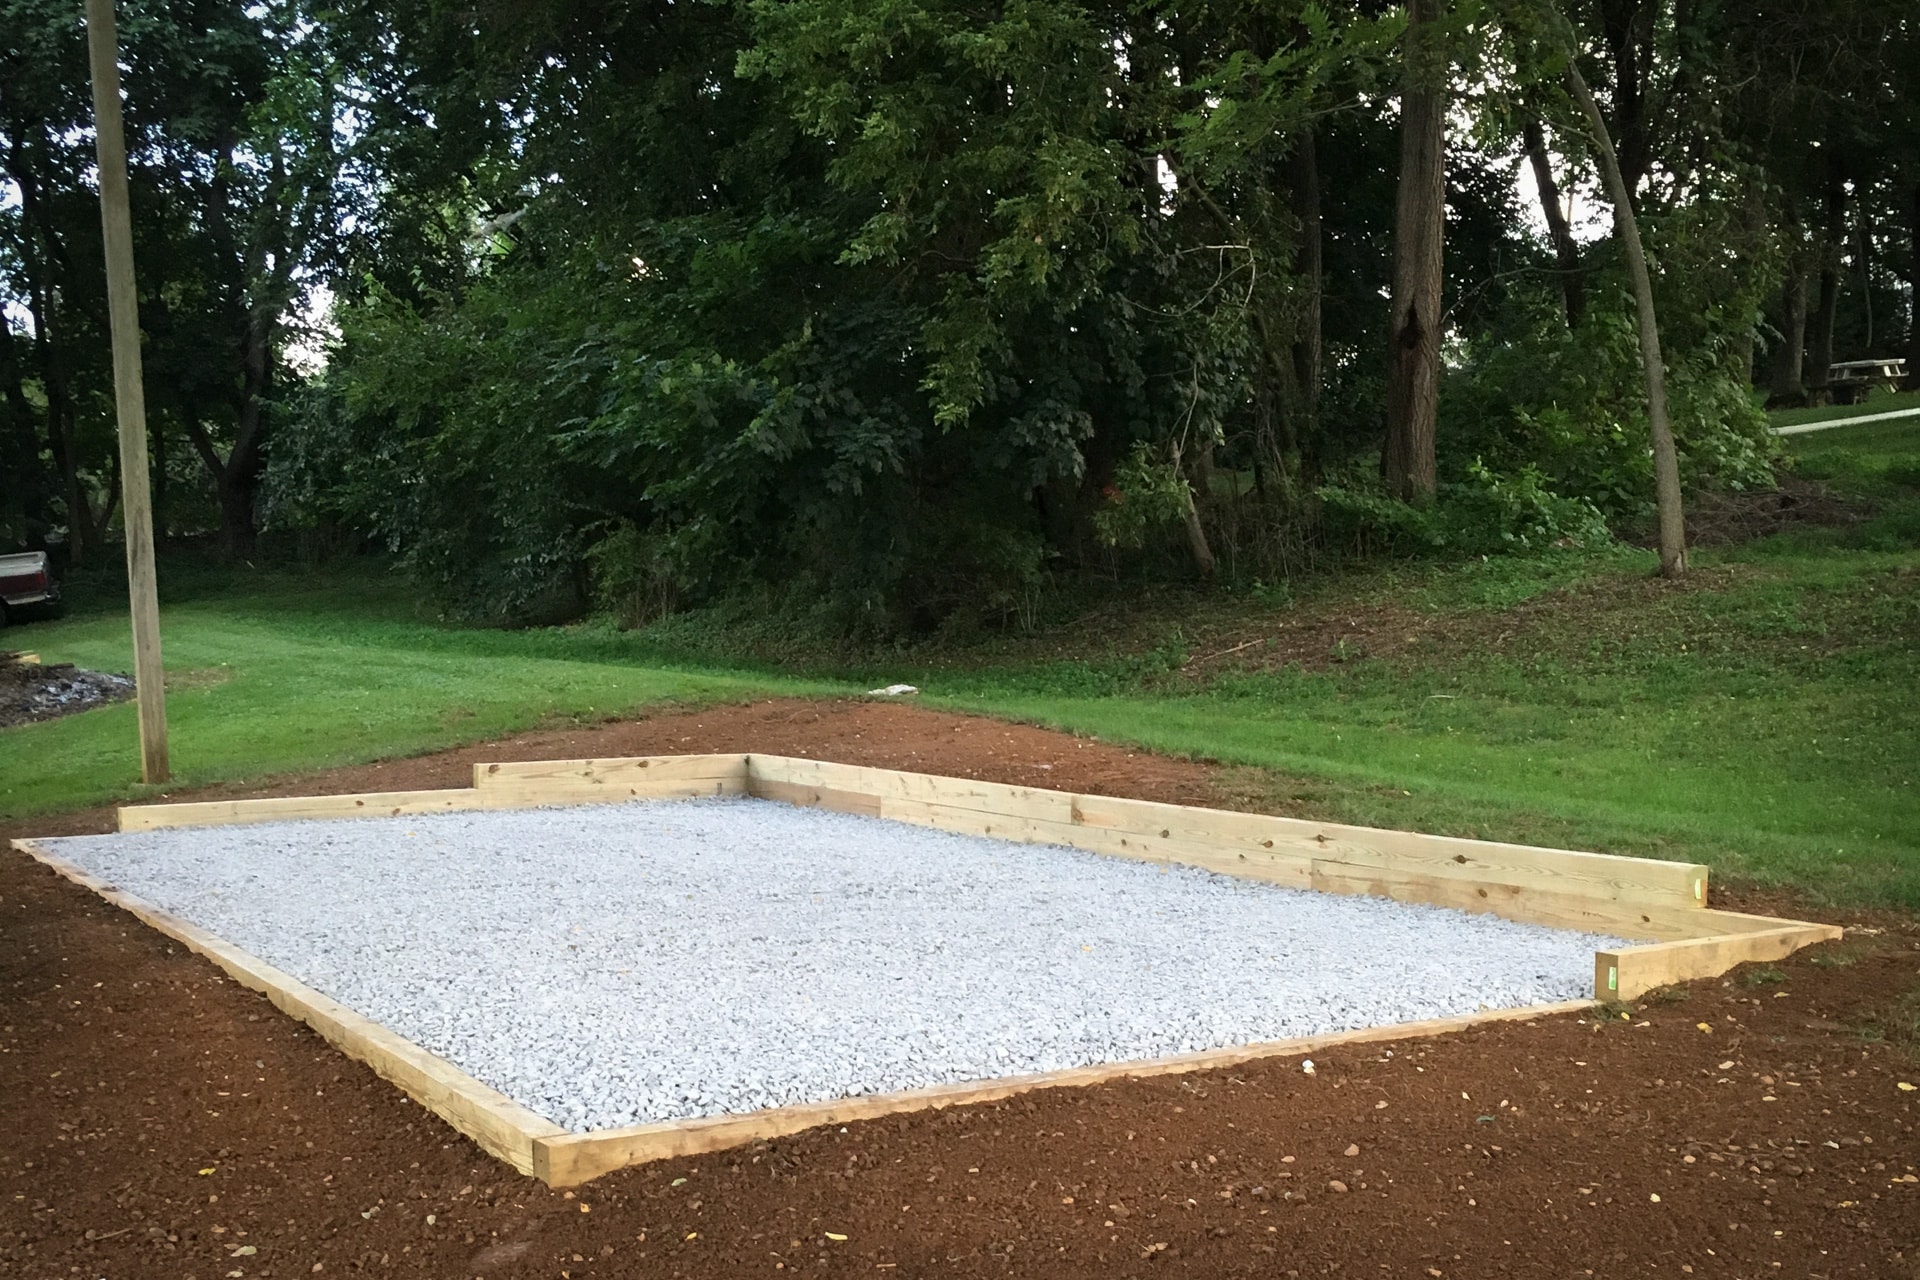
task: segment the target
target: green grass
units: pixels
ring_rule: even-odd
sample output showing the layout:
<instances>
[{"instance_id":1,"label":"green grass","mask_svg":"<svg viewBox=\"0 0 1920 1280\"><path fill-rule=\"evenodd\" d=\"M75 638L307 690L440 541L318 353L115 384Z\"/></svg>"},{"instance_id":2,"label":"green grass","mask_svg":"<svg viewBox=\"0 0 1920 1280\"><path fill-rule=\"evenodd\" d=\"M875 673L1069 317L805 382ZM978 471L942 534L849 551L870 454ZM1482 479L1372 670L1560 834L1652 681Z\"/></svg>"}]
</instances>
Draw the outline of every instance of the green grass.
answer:
<instances>
[{"instance_id":1,"label":"green grass","mask_svg":"<svg viewBox=\"0 0 1920 1280\"><path fill-rule=\"evenodd\" d=\"M1870 498L1899 502L1908 499L1920 483L1920 417L1845 427L1789 438L1788 449L1796 461L1797 473Z\"/></svg>"},{"instance_id":2,"label":"green grass","mask_svg":"<svg viewBox=\"0 0 1920 1280\"><path fill-rule=\"evenodd\" d=\"M1915 409L1920 409L1920 392L1881 392L1872 393L1863 403L1851 405L1832 405L1814 408L1779 410L1769 414L1773 426L1788 426L1830 421L1864 415Z\"/></svg>"},{"instance_id":3,"label":"green grass","mask_svg":"<svg viewBox=\"0 0 1920 1280\"><path fill-rule=\"evenodd\" d=\"M414 754L556 721L603 718L660 702L706 702L837 690L832 683L643 661L631 636L595 627L509 632L452 629L419 619L394 583L364 574L332 575L316 580L270 572L217 577L183 566L170 577L187 581L163 593L162 626L175 787ZM0 819L148 794L138 784L135 708L125 703L61 719L0 730ZM88 592L84 582L73 617L8 632L9 645L35 647L45 659L105 670L130 670L130 641L124 616L114 611L111 582Z\"/></svg>"},{"instance_id":4,"label":"green grass","mask_svg":"<svg viewBox=\"0 0 1920 1280\"><path fill-rule=\"evenodd\" d=\"M936 705L1041 723L1240 767L1228 782L1251 802L1338 819L1534 843L1703 860L1737 881L1794 886L1834 903L1920 906L1920 434L1891 422L1790 438L1801 473L1872 501L1872 517L1833 527L1803 526L1732 550L1700 553L1684 588L1656 583L1650 554L1629 548L1480 561L1380 565L1299 581L1285 591L1196 593L1172 588L1056 607L1059 622L1039 631L864 651L804 651L773 621L715 609L632 635L597 626L496 633L449 628L422 618L391 579L169 571L164 615L175 761L183 784L404 755L568 717L599 718L662 702L844 692L904 678ZM122 706L0 733L0 815L18 815L132 795L133 709ZM125 625L106 592L99 611L34 629L30 643L52 659L125 670Z\"/></svg>"}]
</instances>

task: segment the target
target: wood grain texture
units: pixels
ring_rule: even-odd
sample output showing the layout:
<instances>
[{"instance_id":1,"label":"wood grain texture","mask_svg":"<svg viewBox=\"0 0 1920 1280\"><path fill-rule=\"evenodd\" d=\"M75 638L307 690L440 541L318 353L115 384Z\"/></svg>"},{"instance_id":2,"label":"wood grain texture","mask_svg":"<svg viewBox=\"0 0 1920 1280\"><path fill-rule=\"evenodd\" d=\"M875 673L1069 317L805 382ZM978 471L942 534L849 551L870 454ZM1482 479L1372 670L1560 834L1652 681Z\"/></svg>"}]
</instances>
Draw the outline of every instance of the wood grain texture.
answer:
<instances>
[{"instance_id":1,"label":"wood grain texture","mask_svg":"<svg viewBox=\"0 0 1920 1280\"><path fill-rule=\"evenodd\" d=\"M604 787L612 791L664 782L722 780L736 783L730 793L745 792L748 774L747 756L735 754L637 757L515 762L475 763L473 787L481 789L510 785L528 787L556 783L571 787Z\"/></svg>"},{"instance_id":2,"label":"wood grain texture","mask_svg":"<svg viewBox=\"0 0 1920 1280\"><path fill-rule=\"evenodd\" d=\"M751 782L775 782L873 795L885 800L919 801L1013 817L1071 823L1072 796L1068 793L985 781L757 754L748 757Z\"/></svg>"},{"instance_id":3,"label":"wood grain texture","mask_svg":"<svg viewBox=\"0 0 1920 1280\"><path fill-rule=\"evenodd\" d=\"M745 794L745 782L737 777L675 779L671 778L640 779L625 783L613 784L560 779L527 782L505 781L475 789L475 793L487 798L490 802L480 807L500 809L615 803L642 800L664 800Z\"/></svg>"},{"instance_id":4,"label":"wood grain texture","mask_svg":"<svg viewBox=\"0 0 1920 1280\"><path fill-rule=\"evenodd\" d=\"M1093 848L1070 834L1075 829L1096 829L1121 835L1100 848L1141 857L1163 841L1171 861L1196 852L1246 854L1261 866L1289 857L1303 868L1308 862L1347 865L1428 880L1453 879L1478 886L1488 884L1651 907L1701 908L1707 897L1708 869L1701 865L1352 826L1122 798L1094 796L892 770L755 754L748 758L749 790L764 782L789 783L939 807L929 812L900 803L887 815L920 822L930 813L959 822L949 811L960 810L1054 825L1020 829L1033 834L1005 836ZM994 834L1005 834L1008 824L996 820Z\"/></svg>"},{"instance_id":5,"label":"wood grain texture","mask_svg":"<svg viewBox=\"0 0 1920 1280\"><path fill-rule=\"evenodd\" d=\"M212 826L319 818L327 819L400 816L438 812L513 807L518 803L512 796L465 788L309 797L287 797L120 807L118 811L120 831L129 832L181 827Z\"/></svg>"},{"instance_id":6,"label":"wood grain texture","mask_svg":"<svg viewBox=\"0 0 1920 1280\"><path fill-rule=\"evenodd\" d=\"M1718 976L1743 963L1779 960L1807 946L1841 938L1844 931L1838 926L1778 919L1775 927L1595 953L1595 987L1598 1000L1633 1001L1656 989L1694 979Z\"/></svg>"},{"instance_id":7,"label":"wood grain texture","mask_svg":"<svg viewBox=\"0 0 1920 1280\"><path fill-rule=\"evenodd\" d=\"M489 1087L444 1060L237 947L81 869L33 841L15 839L10 844L207 959L245 987L264 993L278 1008L305 1023L347 1055L362 1062L493 1155L526 1174L534 1171L536 1142L564 1134L563 1129Z\"/></svg>"},{"instance_id":8,"label":"wood grain texture","mask_svg":"<svg viewBox=\"0 0 1920 1280\"><path fill-rule=\"evenodd\" d=\"M883 816L883 803L880 797L870 794L791 782L755 780L750 783L750 794L758 798L778 801L801 807L814 807L875 817Z\"/></svg>"},{"instance_id":9,"label":"wood grain texture","mask_svg":"<svg viewBox=\"0 0 1920 1280\"><path fill-rule=\"evenodd\" d=\"M93 101L121 481L122 522L127 567L142 781L153 785L169 781L170 771L158 605L140 330L113 0L87 0L86 16Z\"/></svg>"},{"instance_id":10,"label":"wood grain texture","mask_svg":"<svg viewBox=\"0 0 1920 1280\"><path fill-rule=\"evenodd\" d=\"M894 1114L986 1102L1045 1088L1088 1086L1118 1079L1195 1072L1237 1065L1259 1059L1308 1054L1342 1046L1435 1036L1493 1022L1523 1021L1592 1009L1595 1001L1579 1000L1507 1010L1493 1010L1410 1023L1253 1044L1148 1060L1097 1065L995 1080L969 1082L755 1112L639 1126L596 1133L556 1135L535 1141L535 1176L555 1187L573 1186L615 1170L650 1161L711 1152L826 1125L844 1124Z\"/></svg>"},{"instance_id":11,"label":"wood grain texture","mask_svg":"<svg viewBox=\"0 0 1920 1280\"><path fill-rule=\"evenodd\" d=\"M1342 864L1435 879L1453 879L1642 904L1689 908L1705 906L1708 869L1700 865L1511 844L1106 797L1074 796L1074 822L1160 838L1200 840L1217 845L1292 852L1319 863Z\"/></svg>"}]
</instances>

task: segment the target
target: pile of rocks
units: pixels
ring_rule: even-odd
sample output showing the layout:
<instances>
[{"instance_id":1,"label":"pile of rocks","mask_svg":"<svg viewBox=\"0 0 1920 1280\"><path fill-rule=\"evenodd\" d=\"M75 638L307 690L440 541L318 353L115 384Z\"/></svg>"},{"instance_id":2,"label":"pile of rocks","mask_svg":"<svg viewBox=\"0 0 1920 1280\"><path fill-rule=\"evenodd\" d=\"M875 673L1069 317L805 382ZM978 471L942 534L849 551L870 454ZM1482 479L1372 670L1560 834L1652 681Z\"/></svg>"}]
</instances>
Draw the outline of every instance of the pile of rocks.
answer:
<instances>
[{"instance_id":1,"label":"pile of rocks","mask_svg":"<svg viewBox=\"0 0 1920 1280\"><path fill-rule=\"evenodd\" d=\"M0 727L50 719L129 698L134 692L134 682L126 676L80 669L71 664L41 664L33 654L0 652Z\"/></svg>"}]
</instances>

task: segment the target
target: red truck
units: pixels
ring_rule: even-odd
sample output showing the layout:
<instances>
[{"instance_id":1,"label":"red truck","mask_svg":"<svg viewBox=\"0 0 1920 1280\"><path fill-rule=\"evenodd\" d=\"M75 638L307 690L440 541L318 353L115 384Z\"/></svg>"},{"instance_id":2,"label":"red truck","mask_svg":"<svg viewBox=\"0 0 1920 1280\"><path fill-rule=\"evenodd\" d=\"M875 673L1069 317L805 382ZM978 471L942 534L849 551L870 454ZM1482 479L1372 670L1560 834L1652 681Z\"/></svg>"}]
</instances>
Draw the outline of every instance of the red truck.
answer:
<instances>
[{"instance_id":1,"label":"red truck","mask_svg":"<svg viewBox=\"0 0 1920 1280\"><path fill-rule=\"evenodd\" d=\"M0 556L0 627L32 610L52 610L59 602L59 590L50 570L47 556L43 551Z\"/></svg>"}]
</instances>

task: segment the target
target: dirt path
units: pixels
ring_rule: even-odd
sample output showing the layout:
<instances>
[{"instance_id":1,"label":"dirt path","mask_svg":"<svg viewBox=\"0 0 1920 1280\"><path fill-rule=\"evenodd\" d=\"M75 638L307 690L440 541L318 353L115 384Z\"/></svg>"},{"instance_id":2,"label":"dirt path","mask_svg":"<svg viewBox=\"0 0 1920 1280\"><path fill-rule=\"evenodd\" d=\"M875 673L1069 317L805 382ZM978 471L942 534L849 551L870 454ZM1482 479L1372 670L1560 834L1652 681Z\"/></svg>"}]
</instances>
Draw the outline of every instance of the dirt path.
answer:
<instances>
[{"instance_id":1,"label":"dirt path","mask_svg":"<svg viewBox=\"0 0 1920 1280\"><path fill-rule=\"evenodd\" d=\"M1900 916L1855 920L1873 932L1781 965L1682 990L1624 1019L1570 1018L1322 1056L1310 1077L1293 1060L880 1121L618 1174L568 1195L512 1175L386 1085L194 957L15 853L0 868L0 1276L228 1278L344 1274L444 1277L1028 1276L1523 1276L1920 1277L1920 1090L1920 1063L1900 1034L1898 1001L1920 986L1920 931ZM550 733L423 758L215 792L226 796L462 784L473 760L670 751L765 750L1188 802L1232 800L1215 769L1036 730L885 704L766 703ZM37 833L106 829L107 812L30 823Z\"/></svg>"}]
</instances>

